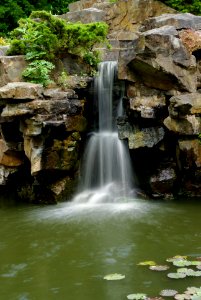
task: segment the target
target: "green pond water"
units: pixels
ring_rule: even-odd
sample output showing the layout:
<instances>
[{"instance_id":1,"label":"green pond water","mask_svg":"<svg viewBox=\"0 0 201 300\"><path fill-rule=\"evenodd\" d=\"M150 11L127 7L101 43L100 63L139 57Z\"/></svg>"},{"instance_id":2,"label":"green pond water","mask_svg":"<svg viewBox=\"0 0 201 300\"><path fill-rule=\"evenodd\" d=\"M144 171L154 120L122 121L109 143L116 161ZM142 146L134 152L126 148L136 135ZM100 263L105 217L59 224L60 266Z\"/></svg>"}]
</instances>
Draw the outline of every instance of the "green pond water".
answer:
<instances>
[{"instance_id":1,"label":"green pond water","mask_svg":"<svg viewBox=\"0 0 201 300\"><path fill-rule=\"evenodd\" d=\"M54 299L63 300L111 300L126 299L127 294L136 293L146 293L151 296L157 296L162 289L176 289L180 292L184 290L189 286L201 287L201 279L189 277L184 279L174 280L167 277L169 271L159 272L149 270L147 266L138 266L139 261L154 260L159 264L166 264L165 259L178 254L182 255L201 256L201 201L188 201L160 202L137 200L127 204L75 205L64 203L54 206L43 207L9 204L4 198L0 203L0 300L7 300L50 300ZM107 281L102 278L109 273L120 273L126 275L125 279L117 281Z\"/></svg>"}]
</instances>

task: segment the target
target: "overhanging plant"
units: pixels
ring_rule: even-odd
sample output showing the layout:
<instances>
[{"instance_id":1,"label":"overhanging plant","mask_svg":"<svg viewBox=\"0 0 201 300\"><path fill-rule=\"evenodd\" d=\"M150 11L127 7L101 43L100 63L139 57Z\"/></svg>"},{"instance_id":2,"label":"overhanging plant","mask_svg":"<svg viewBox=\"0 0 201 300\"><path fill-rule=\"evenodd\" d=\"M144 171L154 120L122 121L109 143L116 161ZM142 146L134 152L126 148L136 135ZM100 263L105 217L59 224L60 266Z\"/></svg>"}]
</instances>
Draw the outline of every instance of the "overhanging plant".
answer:
<instances>
[{"instance_id":1,"label":"overhanging plant","mask_svg":"<svg viewBox=\"0 0 201 300\"><path fill-rule=\"evenodd\" d=\"M19 20L19 26L11 32L12 41L11 39L10 49L7 54L10 55L25 55L27 61L29 62L28 69L23 72L24 76L27 81L43 83L45 85L50 81L50 72L52 69L52 65L50 68L50 63L55 64L55 60L63 53L67 53L75 55L88 64L92 71L96 68L99 61L99 53L93 49L95 44L100 43L107 42L108 25L103 22L89 23L91 24L73 23L67 22L45 11L33 11L29 18ZM41 69L41 73L34 70L35 67ZM44 81L44 73L46 78Z\"/></svg>"}]
</instances>

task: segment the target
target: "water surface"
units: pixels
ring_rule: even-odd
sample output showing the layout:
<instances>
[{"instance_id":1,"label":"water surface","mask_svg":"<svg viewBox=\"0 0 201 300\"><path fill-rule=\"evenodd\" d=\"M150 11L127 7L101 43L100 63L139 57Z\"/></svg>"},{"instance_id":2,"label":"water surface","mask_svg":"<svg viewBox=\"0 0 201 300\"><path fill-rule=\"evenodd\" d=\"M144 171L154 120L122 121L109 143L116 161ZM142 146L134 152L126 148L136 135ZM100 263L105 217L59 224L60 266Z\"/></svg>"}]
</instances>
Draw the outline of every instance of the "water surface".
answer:
<instances>
[{"instance_id":1,"label":"water surface","mask_svg":"<svg viewBox=\"0 0 201 300\"><path fill-rule=\"evenodd\" d=\"M164 264L165 259L177 254L186 255L201 256L201 224L200 215L201 205L200 201L157 202L138 200L131 203L119 204L73 205L64 203L56 206L41 207L11 204L6 206L5 198L0 207L0 300L9 300L45 299L92 300L109 300L126 299L126 295L136 292L144 292L150 295L157 295L161 289L175 288L181 291L188 286L200 286L200 278L180 280L171 280L166 277L167 272L163 273L150 271L147 267L137 266L140 261L153 260L160 264ZM119 273L127 275L124 280L110 282L102 279L108 273Z\"/></svg>"}]
</instances>

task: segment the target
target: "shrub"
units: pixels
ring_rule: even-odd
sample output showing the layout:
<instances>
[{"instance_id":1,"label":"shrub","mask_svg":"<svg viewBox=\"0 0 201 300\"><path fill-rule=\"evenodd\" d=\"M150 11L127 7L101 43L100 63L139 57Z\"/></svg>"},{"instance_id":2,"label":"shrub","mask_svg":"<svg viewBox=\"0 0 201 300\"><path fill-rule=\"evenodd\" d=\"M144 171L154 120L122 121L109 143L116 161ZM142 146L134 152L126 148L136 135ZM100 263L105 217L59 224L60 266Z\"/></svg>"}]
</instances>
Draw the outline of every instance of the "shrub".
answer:
<instances>
[{"instance_id":1,"label":"shrub","mask_svg":"<svg viewBox=\"0 0 201 300\"><path fill-rule=\"evenodd\" d=\"M22 76L28 81L34 83L40 83L46 86L52 82L50 79L50 74L51 70L53 70L55 66L50 62L43 60L36 60L32 62L31 62L25 70L23 71Z\"/></svg>"},{"instance_id":2,"label":"shrub","mask_svg":"<svg viewBox=\"0 0 201 300\"><path fill-rule=\"evenodd\" d=\"M93 50L93 48L96 43L105 42L108 30L108 25L103 22L92 23L88 24L74 23L70 23L56 17L45 11L36 11L31 14L29 18L19 20L19 25L11 34L12 41L11 39L10 49L7 54L10 55L23 54L26 56L26 60L31 63L35 61L37 63L29 65L29 71L25 72L24 78L29 78L31 77L26 75L33 71L34 66L38 68L42 66L45 68L44 61L53 63L55 59L60 57L64 53L69 53L77 56L87 63L91 68L91 72L96 68L99 61L99 57L98 52ZM35 80L37 75L42 74L43 73L37 70L34 76ZM41 78L41 82L47 82L47 77L45 80ZM50 72L46 72L46 76ZM42 63L39 63L40 59Z\"/></svg>"},{"instance_id":3,"label":"shrub","mask_svg":"<svg viewBox=\"0 0 201 300\"><path fill-rule=\"evenodd\" d=\"M196 15L200 15L201 13L201 4L200 0L166 0L162 0L160 1L171 7L179 11L184 13L188 12Z\"/></svg>"}]
</instances>

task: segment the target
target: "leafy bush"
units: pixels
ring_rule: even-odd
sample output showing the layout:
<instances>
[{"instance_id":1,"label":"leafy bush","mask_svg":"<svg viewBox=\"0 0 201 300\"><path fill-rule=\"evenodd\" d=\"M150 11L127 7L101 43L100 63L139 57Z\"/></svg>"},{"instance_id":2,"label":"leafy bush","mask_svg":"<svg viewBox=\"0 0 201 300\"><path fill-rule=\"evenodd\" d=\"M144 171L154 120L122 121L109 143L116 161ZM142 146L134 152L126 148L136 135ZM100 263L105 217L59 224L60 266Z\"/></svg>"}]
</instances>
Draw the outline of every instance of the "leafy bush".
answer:
<instances>
[{"instance_id":1,"label":"leafy bush","mask_svg":"<svg viewBox=\"0 0 201 300\"><path fill-rule=\"evenodd\" d=\"M1 0L0 3L0 35L3 36L7 35L10 31L17 27L17 23L20 18L24 18L29 16L32 11L37 10L45 10L49 12L50 11L54 14L58 14L56 15L62 14L68 11L68 4L74 1L75 0Z\"/></svg>"},{"instance_id":2,"label":"leafy bush","mask_svg":"<svg viewBox=\"0 0 201 300\"><path fill-rule=\"evenodd\" d=\"M92 23L88 24L74 23L70 23L56 17L45 11L36 11L31 14L29 18L19 20L19 25L11 34L11 38L10 49L7 54L10 55L22 54L26 56L26 60L30 62L37 61L36 65L39 66L39 60L50 62L54 62L54 59L59 58L64 53L69 53L77 56L90 65L92 69L96 67L99 61L98 52L94 51L93 47L96 43L105 42L108 30L108 25L103 22ZM32 63L31 67L32 71L34 67ZM41 74L41 72L36 72L36 74ZM45 81L41 78L42 82Z\"/></svg>"},{"instance_id":3,"label":"leafy bush","mask_svg":"<svg viewBox=\"0 0 201 300\"><path fill-rule=\"evenodd\" d=\"M52 82L50 79L50 71L56 67L50 62L43 60L36 60L32 62L31 62L27 68L26 68L22 74L23 77L28 81L34 83L40 83L46 86Z\"/></svg>"},{"instance_id":4,"label":"leafy bush","mask_svg":"<svg viewBox=\"0 0 201 300\"><path fill-rule=\"evenodd\" d=\"M171 7L179 11L184 13L188 12L197 15L201 15L201 1L199 0L162 0L160 1Z\"/></svg>"}]
</instances>

